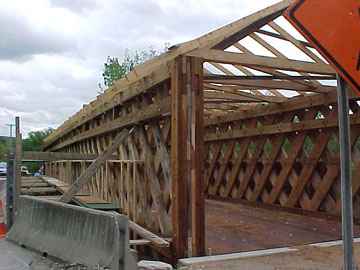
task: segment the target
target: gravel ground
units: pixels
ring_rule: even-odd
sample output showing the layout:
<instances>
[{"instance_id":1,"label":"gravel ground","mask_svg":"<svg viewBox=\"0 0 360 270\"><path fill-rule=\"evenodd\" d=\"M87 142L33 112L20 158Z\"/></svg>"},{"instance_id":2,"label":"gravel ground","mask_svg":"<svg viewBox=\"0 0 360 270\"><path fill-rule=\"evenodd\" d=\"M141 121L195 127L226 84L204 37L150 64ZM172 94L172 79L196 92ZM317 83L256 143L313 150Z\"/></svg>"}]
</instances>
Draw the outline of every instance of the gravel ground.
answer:
<instances>
[{"instance_id":1,"label":"gravel ground","mask_svg":"<svg viewBox=\"0 0 360 270\"><path fill-rule=\"evenodd\" d=\"M88 268L80 265L70 264L61 261L56 259L52 258L45 257L40 254L26 249L18 246L4 239L0 239L0 270L84 270Z\"/></svg>"}]
</instances>

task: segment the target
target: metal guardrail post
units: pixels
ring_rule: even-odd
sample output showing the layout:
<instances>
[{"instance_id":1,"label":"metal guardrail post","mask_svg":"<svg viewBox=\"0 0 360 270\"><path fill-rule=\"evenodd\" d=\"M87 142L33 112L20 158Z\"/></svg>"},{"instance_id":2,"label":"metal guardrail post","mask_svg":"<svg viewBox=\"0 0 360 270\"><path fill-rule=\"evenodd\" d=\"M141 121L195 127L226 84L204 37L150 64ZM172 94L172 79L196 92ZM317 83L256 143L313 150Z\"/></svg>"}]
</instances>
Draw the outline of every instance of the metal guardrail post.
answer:
<instances>
[{"instance_id":1,"label":"metal guardrail post","mask_svg":"<svg viewBox=\"0 0 360 270\"><path fill-rule=\"evenodd\" d=\"M338 85L337 89L338 93L338 108L339 130L340 152L341 178L341 194L342 216L342 233L344 257L344 270L353 270L353 231L352 191L351 172L351 151L350 136L349 113L349 108L348 95L345 81L338 75L337 78Z\"/></svg>"}]
</instances>

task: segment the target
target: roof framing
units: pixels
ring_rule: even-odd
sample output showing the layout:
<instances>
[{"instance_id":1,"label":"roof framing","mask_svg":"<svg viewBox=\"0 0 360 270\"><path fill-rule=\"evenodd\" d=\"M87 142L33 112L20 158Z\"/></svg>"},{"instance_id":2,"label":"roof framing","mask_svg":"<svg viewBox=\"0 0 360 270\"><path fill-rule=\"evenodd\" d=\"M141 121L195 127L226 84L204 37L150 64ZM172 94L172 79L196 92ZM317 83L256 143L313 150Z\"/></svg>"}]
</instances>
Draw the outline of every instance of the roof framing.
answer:
<instances>
[{"instance_id":1,"label":"roof framing","mask_svg":"<svg viewBox=\"0 0 360 270\"><path fill-rule=\"evenodd\" d=\"M314 50L309 43L291 34L286 27L282 27L276 20L290 4L292 0L285 0L200 37L194 40L173 46L165 53L136 67L124 78L115 82L114 85L67 120L46 139L45 147L55 144L58 139L109 110L153 89L170 78L171 66L175 58L181 55L196 56L204 61L204 105L206 117L224 115L235 112L244 113L249 107L253 111L257 103L280 105L290 101L294 98L326 94L335 90L335 86L324 85L323 81L335 79L335 72ZM274 44L269 39L281 41L301 52L308 59L296 60ZM252 46L243 42L246 39L250 39L263 49L265 55L260 55L253 52ZM124 126L134 121L129 118L125 124L120 123L116 126ZM66 141L56 147L61 148L60 146L72 142ZM76 141L84 137L79 135ZM108 125L111 131L115 128Z\"/></svg>"}]
</instances>

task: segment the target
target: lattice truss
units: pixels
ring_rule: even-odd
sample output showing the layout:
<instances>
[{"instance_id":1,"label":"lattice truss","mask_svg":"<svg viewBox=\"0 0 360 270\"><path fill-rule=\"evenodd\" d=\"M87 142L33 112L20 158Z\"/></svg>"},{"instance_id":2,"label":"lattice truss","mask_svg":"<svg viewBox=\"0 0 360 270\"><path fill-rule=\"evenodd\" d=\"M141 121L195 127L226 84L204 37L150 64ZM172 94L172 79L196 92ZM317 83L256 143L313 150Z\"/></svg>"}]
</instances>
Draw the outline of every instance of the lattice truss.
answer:
<instances>
[{"instance_id":1,"label":"lattice truss","mask_svg":"<svg viewBox=\"0 0 360 270\"><path fill-rule=\"evenodd\" d=\"M159 116L156 104L166 101L168 110L169 89L165 87L156 91L150 91L127 106L120 107L114 110L116 122L113 114L106 114L97 121L93 122L87 130L69 138L52 148L70 152L79 152L85 154L100 154L110 145L116 131L110 132L102 132L100 136L94 136L94 132L98 133L99 129L103 129L102 122L113 127L120 122L122 126L127 114L131 116L128 118L134 121L143 115L142 108L146 107L156 112L157 118L145 123L138 127L137 132L127 140L125 144L120 145L117 152L118 160L110 160L96 172L96 174L80 193L85 192L110 202L117 202L122 212L127 215L134 221L164 236L170 236L171 230L171 199L170 160L170 116ZM71 184L91 163L91 161L60 161L50 164L50 175Z\"/></svg>"},{"instance_id":2,"label":"lattice truss","mask_svg":"<svg viewBox=\"0 0 360 270\"><path fill-rule=\"evenodd\" d=\"M307 41L286 22L282 14L292 1L286 0L198 38L172 47L164 54L137 67L125 78L120 80L70 118L46 139L46 151L61 151L100 154L110 143L115 134L124 128L136 125L141 127L118 151L119 159L143 160L143 165L137 167L135 185L127 183L117 164L110 164L107 172L103 167L87 189L105 199L119 201L131 217L153 231L166 235L171 232L172 201L173 197L170 165L171 141L171 95L174 60L181 58L201 58L204 62L203 68L205 143L206 152L204 157L206 190L208 195L236 198L313 210L338 211L339 201L339 177L335 75L334 71ZM351 97L354 168L358 168L359 149L357 144L359 123L357 98ZM358 170L354 170L354 196L357 201L358 179ZM136 190L136 200L128 195L132 189ZM138 205L136 213L131 213L134 204ZM126 207L128 200L133 200L132 206Z\"/></svg>"},{"instance_id":3,"label":"lattice truss","mask_svg":"<svg viewBox=\"0 0 360 270\"><path fill-rule=\"evenodd\" d=\"M259 203L276 204L287 207L299 207L303 209L316 211L320 210L332 213L339 213L340 207L340 178L336 94L328 95L328 104L324 105L319 96L312 100L311 106L305 103L300 105L293 102L288 104L288 109L280 111L273 108L265 114L260 112L255 113L252 117L238 117L237 121L209 122L206 140L207 151L206 172L206 191L211 196L219 196L225 198L236 198ZM359 105L355 98L351 102L351 118L352 128L351 133L353 164L353 193L355 202L359 200L358 193L360 184L359 171L360 136L359 121ZM358 203L355 203L356 214L358 218Z\"/></svg>"}]
</instances>

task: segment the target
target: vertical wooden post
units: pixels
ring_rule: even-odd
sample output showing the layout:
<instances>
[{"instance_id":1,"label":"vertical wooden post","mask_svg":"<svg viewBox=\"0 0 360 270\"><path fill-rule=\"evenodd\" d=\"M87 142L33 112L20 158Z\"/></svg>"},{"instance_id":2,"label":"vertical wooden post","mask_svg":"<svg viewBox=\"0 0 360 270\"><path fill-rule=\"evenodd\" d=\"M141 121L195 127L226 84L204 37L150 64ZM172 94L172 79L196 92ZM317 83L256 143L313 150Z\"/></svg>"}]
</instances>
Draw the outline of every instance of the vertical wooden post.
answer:
<instances>
[{"instance_id":1,"label":"vertical wooden post","mask_svg":"<svg viewBox=\"0 0 360 270\"><path fill-rule=\"evenodd\" d=\"M20 118L16 116L15 121L16 134L15 145L15 149L14 170L14 180L15 184L14 197L14 209L15 217L18 208L18 204L19 198L21 191L21 173L22 153L22 137L20 131Z\"/></svg>"},{"instance_id":2,"label":"vertical wooden post","mask_svg":"<svg viewBox=\"0 0 360 270\"><path fill-rule=\"evenodd\" d=\"M111 184L110 178L109 167L109 163L107 159L105 162L105 169L104 186L105 184L104 193L104 199L107 200L109 199L108 192L108 188ZM112 198L111 199L112 201Z\"/></svg>"},{"instance_id":3,"label":"vertical wooden post","mask_svg":"<svg viewBox=\"0 0 360 270\"><path fill-rule=\"evenodd\" d=\"M72 161L66 161L65 164L65 180L66 178L65 182L69 183L71 185L75 179L73 179L72 174Z\"/></svg>"},{"instance_id":4,"label":"vertical wooden post","mask_svg":"<svg viewBox=\"0 0 360 270\"><path fill-rule=\"evenodd\" d=\"M186 256L188 251L188 177L188 171L186 147L187 143L188 118L187 113L187 106L186 75L186 57L179 57L175 59L172 67L171 76L171 168L172 190L172 211L173 249L175 258L182 258Z\"/></svg>"},{"instance_id":5,"label":"vertical wooden post","mask_svg":"<svg viewBox=\"0 0 360 270\"><path fill-rule=\"evenodd\" d=\"M121 162L120 165L120 193L119 191L120 197L120 203L121 207L120 207L122 211L121 213L123 214L127 213L125 211L124 199L125 195L124 188L124 169L123 162Z\"/></svg>"},{"instance_id":6,"label":"vertical wooden post","mask_svg":"<svg viewBox=\"0 0 360 270\"><path fill-rule=\"evenodd\" d=\"M191 206L192 216L191 220L192 224L192 256L205 256L205 209L203 164L204 160L203 154L204 152L204 127L203 123L204 111L203 84L203 63L201 59L193 57L189 57L191 86L191 136L190 141L191 149L190 147L191 169Z\"/></svg>"},{"instance_id":7,"label":"vertical wooden post","mask_svg":"<svg viewBox=\"0 0 360 270\"><path fill-rule=\"evenodd\" d=\"M130 220L131 218L132 220L131 205L131 185L130 181L131 175L130 161L126 162L126 182L127 200L127 214Z\"/></svg>"},{"instance_id":8,"label":"vertical wooden post","mask_svg":"<svg viewBox=\"0 0 360 270\"><path fill-rule=\"evenodd\" d=\"M46 162L44 161L42 162L43 166L43 172L41 172L45 175L49 175L50 171L50 162Z\"/></svg>"},{"instance_id":9,"label":"vertical wooden post","mask_svg":"<svg viewBox=\"0 0 360 270\"><path fill-rule=\"evenodd\" d=\"M80 173L79 175L83 174L83 173L86 169L86 161L81 161L80 164ZM86 192L89 192L90 191L89 186L89 184L87 184L85 188Z\"/></svg>"},{"instance_id":10,"label":"vertical wooden post","mask_svg":"<svg viewBox=\"0 0 360 270\"><path fill-rule=\"evenodd\" d=\"M14 156L13 139L14 138L10 137L9 144L10 144L8 156L7 167L6 198L6 219L7 231L8 229L9 231L13 224L15 212L14 211L14 203L15 205L14 199L15 193L14 172Z\"/></svg>"},{"instance_id":11,"label":"vertical wooden post","mask_svg":"<svg viewBox=\"0 0 360 270\"><path fill-rule=\"evenodd\" d=\"M137 222L137 201L136 184L136 163L134 160L133 165L133 178L132 176L133 185L132 190L133 188L133 221L136 222Z\"/></svg>"}]
</instances>

